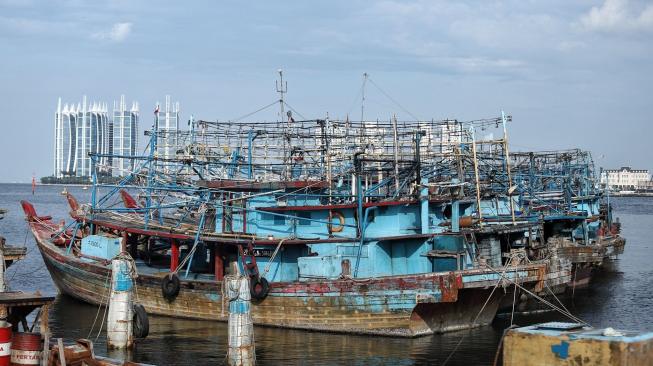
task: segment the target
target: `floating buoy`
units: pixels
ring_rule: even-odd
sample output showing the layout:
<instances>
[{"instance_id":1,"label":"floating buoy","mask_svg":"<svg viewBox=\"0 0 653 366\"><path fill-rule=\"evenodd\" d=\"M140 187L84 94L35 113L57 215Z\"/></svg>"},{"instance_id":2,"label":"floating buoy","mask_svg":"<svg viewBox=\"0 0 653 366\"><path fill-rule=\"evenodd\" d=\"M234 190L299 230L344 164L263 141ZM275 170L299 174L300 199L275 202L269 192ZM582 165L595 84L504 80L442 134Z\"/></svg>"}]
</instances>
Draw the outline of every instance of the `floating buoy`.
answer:
<instances>
[{"instance_id":1,"label":"floating buoy","mask_svg":"<svg viewBox=\"0 0 653 366\"><path fill-rule=\"evenodd\" d=\"M332 211L330 217L329 223L328 224L328 228L330 232L342 232L344 228L345 222L345 218L343 214L341 212L337 211ZM335 224L333 221L334 218L338 220L338 224Z\"/></svg>"},{"instance_id":2,"label":"floating buoy","mask_svg":"<svg viewBox=\"0 0 653 366\"><path fill-rule=\"evenodd\" d=\"M11 345L11 365L39 365L41 360L41 349L42 351L41 335L37 333L14 333Z\"/></svg>"}]
</instances>

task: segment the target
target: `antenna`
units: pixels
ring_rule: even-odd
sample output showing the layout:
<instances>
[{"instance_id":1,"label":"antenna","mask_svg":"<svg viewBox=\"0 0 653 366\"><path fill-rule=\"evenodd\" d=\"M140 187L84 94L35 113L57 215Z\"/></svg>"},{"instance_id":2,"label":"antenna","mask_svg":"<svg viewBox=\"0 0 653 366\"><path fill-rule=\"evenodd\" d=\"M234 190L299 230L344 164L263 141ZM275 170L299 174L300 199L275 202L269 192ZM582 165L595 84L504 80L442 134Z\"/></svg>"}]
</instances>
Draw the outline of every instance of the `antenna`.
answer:
<instances>
[{"instance_id":1,"label":"antenna","mask_svg":"<svg viewBox=\"0 0 653 366\"><path fill-rule=\"evenodd\" d=\"M364 119L364 115L365 95L365 89L368 77L368 74L365 72L363 75L362 93L361 108L361 121L362 123Z\"/></svg>"},{"instance_id":2,"label":"antenna","mask_svg":"<svg viewBox=\"0 0 653 366\"><path fill-rule=\"evenodd\" d=\"M287 80L285 85L284 86L283 77L283 70L278 68L279 80L275 82L276 91L280 94L279 104L280 102L280 119L284 118L284 94L287 93Z\"/></svg>"}]
</instances>

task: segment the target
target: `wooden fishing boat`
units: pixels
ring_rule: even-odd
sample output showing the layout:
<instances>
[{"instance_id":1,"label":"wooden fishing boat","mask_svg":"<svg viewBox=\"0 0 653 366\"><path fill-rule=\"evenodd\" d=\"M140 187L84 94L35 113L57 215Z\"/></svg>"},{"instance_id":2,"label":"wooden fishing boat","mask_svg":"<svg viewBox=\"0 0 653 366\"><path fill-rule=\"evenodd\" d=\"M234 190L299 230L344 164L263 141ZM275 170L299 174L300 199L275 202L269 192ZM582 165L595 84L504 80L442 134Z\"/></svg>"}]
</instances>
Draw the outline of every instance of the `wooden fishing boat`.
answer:
<instances>
[{"instance_id":1,"label":"wooden fishing boat","mask_svg":"<svg viewBox=\"0 0 653 366\"><path fill-rule=\"evenodd\" d=\"M499 303L505 292L501 290L493 291L498 286L510 286L513 281L530 288L541 287L546 269L545 263L512 265L498 270L491 267L389 276L353 278L344 264L338 278L280 282L270 282L268 296L254 301L252 313L255 324L270 326L325 331L411 337L474 327L489 324L495 316ZM49 217L38 216L33 206L27 202L22 202L29 226L35 238L44 261L56 285L62 293L92 304L105 304L109 288L110 266L107 260L86 257L68 242L57 244L63 229ZM136 260L138 275L136 282L137 299L150 314L207 320L226 321L227 312L222 279L224 268L221 264L214 264L218 272L211 275L191 273L187 276L181 275L179 294L172 300L164 298L162 283L170 273L170 269L151 266L141 260ZM182 241L193 238L192 233L182 234L182 230L160 231L153 229L144 230L138 223L131 225L111 221L108 217L97 217L93 222L95 232L119 230L127 242L139 235ZM211 251L221 248L227 251L227 245L216 245ZM230 244L238 244L238 239L233 239ZM82 221L89 218L77 217Z\"/></svg>"}]
</instances>

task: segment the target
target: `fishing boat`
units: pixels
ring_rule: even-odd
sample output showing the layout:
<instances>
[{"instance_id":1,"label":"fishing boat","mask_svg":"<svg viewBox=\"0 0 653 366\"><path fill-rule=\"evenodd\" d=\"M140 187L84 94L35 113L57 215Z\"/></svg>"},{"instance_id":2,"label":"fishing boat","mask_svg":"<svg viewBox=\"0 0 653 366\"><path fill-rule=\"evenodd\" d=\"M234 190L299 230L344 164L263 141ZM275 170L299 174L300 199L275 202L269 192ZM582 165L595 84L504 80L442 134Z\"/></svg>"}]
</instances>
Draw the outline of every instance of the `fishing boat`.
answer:
<instances>
[{"instance_id":1,"label":"fishing boat","mask_svg":"<svg viewBox=\"0 0 653 366\"><path fill-rule=\"evenodd\" d=\"M67 224L39 214L30 202L21 202L26 218L47 267L61 292L92 304L102 304L108 293L109 260L120 253L130 253L137 270L136 297L150 314L221 321L227 320L223 276L237 271L250 277L253 301L252 316L257 325L324 331L410 337L470 328L490 324L503 297L516 287L538 292L542 290L549 262L532 258L526 250L540 225L539 220L515 212L509 177L485 181L479 176L473 128L506 125L508 116L470 121L360 121L321 119L296 121L289 112L287 122L248 122L190 121L191 130L183 134L158 129L158 113L150 135L149 154L121 158L133 159L135 169L118 184L99 184L94 172L91 203L82 205L68 192L71 220ZM94 154L92 160L96 172L104 155ZM486 184L496 188L494 195L482 196ZM486 207L500 205L506 209L487 211ZM503 140L486 144L507 147Z\"/></svg>"},{"instance_id":2,"label":"fishing boat","mask_svg":"<svg viewBox=\"0 0 653 366\"><path fill-rule=\"evenodd\" d=\"M607 260L614 258L623 253L626 240L620 236L620 225L618 220L613 220L609 198L599 186L590 152L577 149L568 150L512 153L512 158L518 181L521 181L520 208L526 212L539 215L542 221L541 242L552 253L571 262L572 268L572 280L553 287L557 294L566 290L587 287L593 273Z\"/></svg>"}]
</instances>

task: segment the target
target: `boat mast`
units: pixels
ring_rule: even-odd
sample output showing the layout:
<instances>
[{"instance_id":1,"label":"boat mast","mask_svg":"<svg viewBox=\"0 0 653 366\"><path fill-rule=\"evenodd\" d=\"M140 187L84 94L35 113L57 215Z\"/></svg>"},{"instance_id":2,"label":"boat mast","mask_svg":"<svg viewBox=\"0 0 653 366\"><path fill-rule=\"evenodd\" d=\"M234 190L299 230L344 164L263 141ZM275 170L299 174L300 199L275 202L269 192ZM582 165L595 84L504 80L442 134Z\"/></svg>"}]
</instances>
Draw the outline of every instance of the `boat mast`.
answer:
<instances>
[{"instance_id":1,"label":"boat mast","mask_svg":"<svg viewBox=\"0 0 653 366\"><path fill-rule=\"evenodd\" d=\"M509 152L508 147L508 137L506 123L507 123L507 119L504 111L502 109L501 114L503 133L503 140L505 159L506 160L505 165L507 171L508 185L508 199L509 199L512 222L513 226L516 224L515 220L515 216L514 203L512 197L512 193L513 189L511 173Z\"/></svg>"},{"instance_id":2,"label":"boat mast","mask_svg":"<svg viewBox=\"0 0 653 366\"><path fill-rule=\"evenodd\" d=\"M284 178L289 178L290 172L286 164L287 154L288 150L290 147L290 118L288 118L286 123L283 128L283 157L282 155L284 173L283 174ZM287 93L287 80L285 86L283 79L283 70L278 68L279 80L275 82L276 91L279 93L280 117L280 122L283 123L284 113L284 94Z\"/></svg>"},{"instance_id":3,"label":"boat mast","mask_svg":"<svg viewBox=\"0 0 653 366\"><path fill-rule=\"evenodd\" d=\"M364 120L364 116L365 98L365 90L368 77L368 75L365 71L365 73L363 73L362 94L361 105L361 124Z\"/></svg>"},{"instance_id":4,"label":"boat mast","mask_svg":"<svg viewBox=\"0 0 653 366\"><path fill-rule=\"evenodd\" d=\"M479 225L482 226L482 217L481 196L480 187L479 170L478 165L476 140L475 133L475 129L473 125L470 128L472 146L472 150L473 158L475 179L476 191L476 198L478 218L479 220Z\"/></svg>"},{"instance_id":5,"label":"boat mast","mask_svg":"<svg viewBox=\"0 0 653 366\"><path fill-rule=\"evenodd\" d=\"M150 215L150 211L149 211L152 206L152 193L154 178L154 172L155 166L154 157L156 153L157 145L157 139L159 123L159 114L160 106L158 102L156 108L154 112L155 117L152 132L150 138L150 149L148 159L148 168L147 191L147 198L146 196L147 207L145 211L144 224L145 222L145 229L149 228L148 227Z\"/></svg>"}]
</instances>

